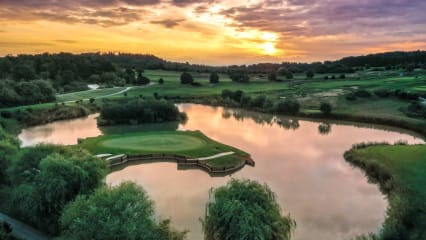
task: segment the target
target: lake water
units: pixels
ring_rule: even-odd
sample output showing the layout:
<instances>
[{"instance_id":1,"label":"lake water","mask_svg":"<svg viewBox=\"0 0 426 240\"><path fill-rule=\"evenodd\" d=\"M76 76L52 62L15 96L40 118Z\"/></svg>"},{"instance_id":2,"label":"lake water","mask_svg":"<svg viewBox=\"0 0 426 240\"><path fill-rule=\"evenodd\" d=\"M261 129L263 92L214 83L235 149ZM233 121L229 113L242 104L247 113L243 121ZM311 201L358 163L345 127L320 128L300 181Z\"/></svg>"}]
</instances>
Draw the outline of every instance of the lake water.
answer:
<instances>
[{"instance_id":1,"label":"lake water","mask_svg":"<svg viewBox=\"0 0 426 240\"><path fill-rule=\"evenodd\" d=\"M230 178L245 178L267 183L276 194L284 213L289 214L296 220L297 226L294 239L349 239L358 234L378 231L384 219L387 202L376 185L370 184L360 170L352 167L344 160L343 153L355 143L370 141L385 141L392 142L403 140L412 143L423 143L422 139L412 133L370 125L339 122L324 122L308 120L299 120L287 118L275 119L270 115L253 113L244 111L190 104L183 104L178 107L187 113L188 121L184 124L148 125L140 127L98 128L96 124L96 115L91 115L85 118L52 123L23 130L19 136L23 146L30 146L42 142L62 144L75 144L78 138L96 136L106 132L138 131L156 129L200 130L212 139L234 146L250 153L256 162L255 168L248 166L230 176L220 177L212 177L198 169L178 170L176 163L152 163L129 166L109 174L106 179L107 184L116 185L124 181L133 181L144 187L154 201L157 212L162 218L171 218L175 227L190 230L188 237L192 240L202 239L201 225L199 219L203 215L210 188L224 185Z\"/></svg>"}]
</instances>

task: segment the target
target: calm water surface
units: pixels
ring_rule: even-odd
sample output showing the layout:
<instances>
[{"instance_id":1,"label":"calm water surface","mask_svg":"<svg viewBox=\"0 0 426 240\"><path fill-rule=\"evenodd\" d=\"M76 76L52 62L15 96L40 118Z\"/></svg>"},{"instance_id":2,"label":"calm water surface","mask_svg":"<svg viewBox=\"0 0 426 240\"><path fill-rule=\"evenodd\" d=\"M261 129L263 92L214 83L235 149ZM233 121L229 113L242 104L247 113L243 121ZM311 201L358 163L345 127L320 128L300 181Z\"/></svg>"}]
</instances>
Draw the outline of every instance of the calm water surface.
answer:
<instances>
[{"instance_id":1,"label":"calm water surface","mask_svg":"<svg viewBox=\"0 0 426 240\"><path fill-rule=\"evenodd\" d=\"M276 194L284 213L289 214L297 221L295 239L349 239L358 234L378 231L384 219L387 203L377 186L369 183L360 170L352 168L342 157L344 151L350 148L352 144L365 141L393 141L404 140L410 143L419 143L424 141L407 133L402 133L395 129L377 129L367 125L353 125L341 123L322 124L321 131L319 128L320 122L286 119L273 119L270 115L256 114L242 111L188 104L178 106L189 115L187 123L179 125L167 125L166 129L193 130L200 130L211 138L239 148L250 153L256 162L256 167L246 167L230 176L222 177L212 177L199 170L178 170L175 163L154 163L129 166L108 175L106 180L108 184L116 185L124 181L133 181L143 186L155 202L158 215L164 218L171 218L177 228L190 230L189 239L194 240L202 239L201 225L198 219L203 215L210 188L223 185L231 178L248 178L267 183ZM114 132L114 128L100 130L96 125L96 114L82 119L58 122L24 130L19 137L25 147L41 142L68 144L75 144L78 138L96 136L107 131ZM128 128L115 128L115 132L128 131ZM129 131L141 130L134 127Z\"/></svg>"}]
</instances>

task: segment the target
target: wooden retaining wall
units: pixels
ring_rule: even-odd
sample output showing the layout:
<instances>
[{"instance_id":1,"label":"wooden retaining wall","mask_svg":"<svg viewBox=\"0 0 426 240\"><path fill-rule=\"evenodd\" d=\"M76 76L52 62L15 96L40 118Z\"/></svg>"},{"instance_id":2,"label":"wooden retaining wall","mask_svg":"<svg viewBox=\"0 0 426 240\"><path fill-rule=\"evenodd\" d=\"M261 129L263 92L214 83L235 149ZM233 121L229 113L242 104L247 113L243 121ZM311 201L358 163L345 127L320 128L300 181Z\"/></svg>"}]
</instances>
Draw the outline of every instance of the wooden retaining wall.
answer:
<instances>
[{"instance_id":1,"label":"wooden retaining wall","mask_svg":"<svg viewBox=\"0 0 426 240\"><path fill-rule=\"evenodd\" d=\"M245 166L245 163L249 165L254 166L254 161L250 157L246 157L239 155L236 156L243 158L245 161L235 166L229 167L212 167L207 164L203 161L197 160L191 160L184 156L179 155L159 154L148 154L144 155L140 154L136 154L134 155L120 155L116 157L111 157L107 158L111 167L118 166L124 164L128 162L137 161L151 161L158 160L171 161L175 162L180 166L195 166L201 169L213 174L218 173L222 174L225 173L229 173L240 169Z\"/></svg>"}]
</instances>

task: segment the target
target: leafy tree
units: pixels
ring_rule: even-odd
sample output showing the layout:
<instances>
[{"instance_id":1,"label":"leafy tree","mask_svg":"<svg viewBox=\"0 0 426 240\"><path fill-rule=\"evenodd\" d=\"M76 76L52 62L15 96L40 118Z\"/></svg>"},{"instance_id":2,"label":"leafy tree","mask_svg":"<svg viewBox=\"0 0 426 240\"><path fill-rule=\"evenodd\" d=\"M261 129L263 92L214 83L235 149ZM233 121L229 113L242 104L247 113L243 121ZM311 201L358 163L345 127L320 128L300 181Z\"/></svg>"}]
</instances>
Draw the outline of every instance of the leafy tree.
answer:
<instances>
[{"instance_id":1,"label":"leafy tree","mask_svg":"<svg viewBox=\"0 0 426 240\"><path fill-rule=\"evenodd\" d=\"M94 83L100 83L101 81L100 75L98 74L92 74L89 78L89 82Z\"/></svg>"},{"instance_id":2,"label":"leafy tree","mask_svg":"<svg viewBox=\"0 0 426 240\"><path fill-rule=\"evenodd\" d=\"M22 103L22 99L15 90L14 87L9 84L8 85L8 81L3 84L0 81L0 107L16 106Z\"/></svg>"},{"instance_id":3,"label":"leafy tree","mask_svg":"<svg viewBox=\"0 0 426 240\"><path fill-rule=\"evenodd\" d=\"M252 101L252 98L248 95L243 95L240 101L242 107L249 107L252 105L250 105Z\"/></svg>"},{"instance_id":4,"label":"leafy tree","mask_svg":"<svg viewBox=\"0 0 426 240\"><path fill-rule=\"evenodd\" d=\"M227 98L231 98L233 94L234 93L230 90L224 89L223 91L222 89L221 97L225 99Z\"/></svg>"},{"instance_id":5,"label":"leafy tree","mask_svg":"<svg viewBox=\"0 0 426 240\"><path fill-rule=\"evenodd\" d=\"M4 131L2 127L0 127L0 186L9 182L9 179L6 171L10 164L13 157L15 157L16 153L18 152L19 144L18 140L14 137L8 134Z\"/></svg>"},{"instance_id":6,"label":"leafy tree","mask_svg":"<svg viewBox=\"0 0 426 240\"><path fill-rule=\"evenodd\" d=\"M150 83L150 79L146 77L141 74L140 74L137 79L135 83L135 84L140 85L146 85Z\"/></svg>"},{"instance_id":7,"label":"leafy tree","mask_svg":"<svg viewBox=\"0 0 426 240\"><path fill-rule=\"evenodd\" d=\"M253 99L252 98L251 105L253 107L261 108L263 107L266 100L266 96L264 95L260 95L258 96Z\"/></svg>"},{"instance_id":8,"label":"leafy tree","mask_svg":"<svg viewBox=\"0 0 426 240\"><path fill-rule=\"evenodd\" d=\"M181 83L182 84L190 84L194 82L194 80L191 74L190 74L186 72L185 72L183 73L182 73L180 77Z\"/></svg>"},{"instance_id":9,"label":"leafy tree","mask_svg":"<svg viewBox=\"0 0 426 240\"><path fill-rule=\"evenodd\" d=\"M288 216L281 216L281 211L280 207L276 201L275 195L267 185L262 185L254 181L246 180L237 180L233 179L224 186L212 190L211 194L211 198L206 207L206 213L202 221L205 239L210 240L237 239L255 239L286 240L291 239L293 229L295 228L295 221Z\"/></svg>"},{"instance_id":10,"label":"leafy tree","mask_svg":"<svg viewBox=\"0 0 426 240\"><path fill-rule=\"evenodd\" d=\"M275 71L270 71L272 72L269 72L268 76L268 80L271 81L277 81L277 75Z\"/></svg>"},{"instance_id":11,"label":"leafy tree","mask_svg":"<svg viewBox=\"0 0 426 240\"><path fill-rule=\"evenodd\" d=\"M178 121L182 120L183 114L184 113L180 113L178 108L171 102L164 101L160 100L151 100L133 99L129 101L121 101L104 104L101 110L100 114L100 118L98 120L98 124L102 125L125 124L129 124L133 121L137 121L137 123L150 123L163 122Z\"/></svg>"},{"instance_id":12,"label":"leafy tree","mask_svg":"<svg viewBox=\"0 0 426 240\"><path fill-rule=\"evenodd\" d=\"M324 102L320 104L320 108L321 112L325 115L327 115L331 114L332 110L332 105L330 103Z\"/></svg>"},{"instance_id":13,"label":"leafy tree","mask_svg":"<svg viewBox=\"0 0 426 240\"><path fill-rule=\"evenodd\" d=\"M279 114L296 114L298 113L300 108L300 104L295 100L285 99L283 102L282 100L276 103L275 108L275 112Z\"/></svg>"},{"instance_id":14,"label":"leafy tree","mask_svg":"<svg viewBox=\"0 0 426 240\"><path fill-rule=\"evenodd\" d=\"M213 84L215 84L219 83L219 75L215 72L214 72L210 74L209 78L209 82Z\"/></svg>"},{"instance_id":15,"label":"leafy tree","mask_svg":"<svg viewBox=\"0 0 426 240\"><path fill-rule=\"evenodd\" d=\"M22 157L15 162L11 168L11 172L13 188L7 201L6 206L11 211L12 215L52 234L57 234L59 229L58 220L63 208L68 202L73 201L76 196L80 194L88 194L103 184L103 180L107 171L107 166L105 161L94 157L89 153L80 149L70 148L55 146L42 145L25 151Z\"/></svg>"},{"instance_id":16,"label":"leafy tree","mask_svg":"<svg viewBox=\"0 0 426 240\"><path fill-rule=\"evenodd\" d=\"M68 239L134 239L149 240L153 239L178 240L185 238L185 232L179 232L170 228L170 220L157 222L152 201L141 187L133 183L123 183L117 187L103 187L90 196L80 196L66 207L62 215L60 220L63 231L63 238Z\"/></svg>"},{"instance_id":17,"label":"leafy tree","mask_svg":"<svg viewBox=\"0 0 426 240\"><path fill-rule=\"evenodd\" d=\"M241 90L236 90L236 91L232 93L231 98L236 102L240 102L241 98L244 94L245 93Z\"/></svg>"},{"instance_id":18,"label":"leafy tree","mask_svg":"<svg viewBox=\"0 0 426 240\"><path fill-rule=\"evenodd\" d=\"M229 77L230 77L232 81L236 82L240 82L244 83L245 82L249 82L250 78L247 71L245 70L231 70L229 73Z\"/></svg>"},{"instance_id":19,"label":"leafy tree","mask_svg":"<svg viewBox=\"0 0 426 240\"><path fill-rule=\"evenodd\" d=\"M286 76L290 71L285 67L281 67L277 70L276 74L279 76Z\"/></svg>"},{"instance_id":20,"label":"leafy tree","mask_svg":"<svg viewBox=\"0 0 426 240\"><path fill-rule=\"evenodd\" d=\"M34 69L31 65L23 63L19 63L18 65L14 67L13 72L13 79L19 81L27 81L32 80L36 78L35 70Z\"/></svg>"},{"instance_id":21,"label":"leafy tree","mask_svg":"<svg viewBox=\"0 0 426 240\"><path fill-rule=\"evenodd\" d=\"M293 75L292 72L289 71L285 76L286 76L286 79L291 80L289 79L293 79Z\"/></svg>"},{"instance_id":22,"label":"leafy tree","mask_svg":"<svg viewBox=\"0 0 426 240\"><path fill-rule=\"evenodd\" d=\"M306 75L308 79L312 79L314 76L314 72L311 70L309 70L306 74Z\"/></svg>"},{"instance_id":23,"label":"leafy tree","mask_svg":"<svg viewBox=\"0 0 426 240\"><path fill-rule=\"evenodd\" d=\"M372 97L372 95L369 91L361 89L359 90L357 90L353 93L357 96L355 97L368 98Z\"/></svg>"},{"instance_id":24,"label":"leafy tree","mask_svg":"<svg viewBox=\"0 0 426 240\"><path fill-rule=\"evenodd\" d=\"M164 79L162 78L160 78L158 82L161 86L162 85L164 84Z\"/></svg>"}]
</instances>

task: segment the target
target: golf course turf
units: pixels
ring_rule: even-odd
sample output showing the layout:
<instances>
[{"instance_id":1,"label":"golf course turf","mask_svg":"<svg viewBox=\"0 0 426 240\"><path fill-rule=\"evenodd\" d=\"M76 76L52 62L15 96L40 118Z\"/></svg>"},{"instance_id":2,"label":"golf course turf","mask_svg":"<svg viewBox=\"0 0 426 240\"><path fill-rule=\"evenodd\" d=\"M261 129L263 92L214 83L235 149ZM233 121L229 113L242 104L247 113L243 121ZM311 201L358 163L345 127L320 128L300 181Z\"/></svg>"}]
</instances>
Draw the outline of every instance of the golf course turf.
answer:
<instances>
[{"instance_id":1,"label":"golf course turf","mask_svg":"<svg viewBox=\"0 0 426 240\"><path fill-rule=\"evenodd\" d=\"M200 158L212 156L223 153L233 152L235 154L204 160L208 165L216 167L228 167L242 163L245 159L235 156L237 155L247 157L250 155L236 148L215 141L209 138L199 131L159 131L157 132L140 132L115 135L104 135L92 138L84 139L79 146L88 150L94 154L102 154L106 153L113 154L126 154L130 155L135 154L171 154L181 155L190 158Z\"/></svg>"},{"instance_id":2,"label":"golf course turf","mask_svg":"<svg viewBox=\"0 0 426 240\"><path fill-rule=\"evenodd\" d=\"M426 163L426 145L378 145L368 146L356 147L345 153L346 160L356 166L361 168L372 182L378 183L383 193L387 195L389 206L387 212L387 217L381 231L381 239L425 239L426 235L426 177L425 173Z\"/></svg>"}]
</instances>

